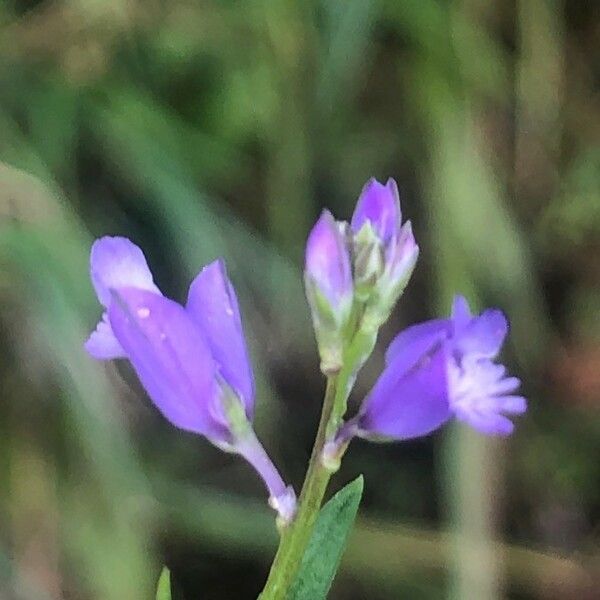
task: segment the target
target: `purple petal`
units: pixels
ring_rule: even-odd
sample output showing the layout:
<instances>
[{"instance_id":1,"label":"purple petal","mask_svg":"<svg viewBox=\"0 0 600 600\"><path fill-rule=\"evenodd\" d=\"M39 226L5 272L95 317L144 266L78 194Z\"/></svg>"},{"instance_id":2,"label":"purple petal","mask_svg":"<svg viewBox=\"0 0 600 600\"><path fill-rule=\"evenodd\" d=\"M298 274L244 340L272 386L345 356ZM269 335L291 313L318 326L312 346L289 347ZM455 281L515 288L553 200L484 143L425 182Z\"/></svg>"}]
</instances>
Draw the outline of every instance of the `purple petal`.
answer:
<instances>
[{"instance_id":1,"label":"purple petal","mask_svg":"<svg viewBox=\"0 0 600 600\"><path fill-rule=\"evenodd\" d=\"M457 333L456 342L456 348L464 354L469 354L473 356L477 356L493 358L498 354L508 331L508 323L506 317L500 310L494 309L488 309L478 316L472 318L466 326L461 326Z\"/></svg>"},{"instance_id":2,"label":"purple petal","mask_svg":"<svg viewBox=\"0 0 600 600\"><path fill-rule=\"evenodd\" d=\"M110 290L125 287L131 287L154 292L160 295L160 292L153 282L153 278L141 249L125 237L112 237L106 236L95 241L91 250L91 278L99 300L102 305L108 308L112 299Z\"/></svg>"},{"instance_id":3,"label":"purple petal","mask_svg":"<svg viewBox=\"0 0 600 600\"><path fill-rule=\"evenodd\" d=\"M96 328L89 337L84 346L87 352L93 357L100 360L108 360L127 357L125 352L113 334L111 326L107 319L108 319L107 313L104 313L101 320L98 324Z\"/></svg>"},{"instance_id":4,"label":"purple petal","mask_svg":"<svg viewBox=\"0 0 600 600\"><path fill-rule=\"evenodd\" d=\"M497 395L503 394L507 394L513 392L520 387L521 383L520 379L516 377L507 377L499 380L493 387L493 393Z\"/></svg>"},{"instance_id":5,"label":"purple petal","mask_svg":"<svg viewBox=\"0 0 600 600\"><path fill-rule=\"evenodd\" d=\"M115 291L109 310L109 319L115 334L152 401L169 421L180 428L205 435L212 440L229 441L229 434L219 401L219 390L215 379L217 370L209 348L200 329L182 306L156 293L134 288L122 288Z\"/></svg>"},{"instance_id":6,"label":"purple petal","mask_svg":"<svg viewBox=\"0 0 600 600\"><path fill-rule=\"evenodd\" d=\"M432 355L428 355L418 366L405 374L392 362L388 365L365 401L359 419L359 434L366 438L371 435L391 437L397 439L407 439L426 435L439 427L449 419L451 415L448 402L446 376L446 358L444 349L440 348Z\"/></svg>"},{"instance_id":7,"label":"purple petal","mask_svg":"<svg viewBox=\"0 0 600 600\"><path fill-rule=\"evenodd\" d=\"M91 278L98 298L101 304L108 308L112 299L110 290L114 288L127 287L135 287L161 294L154 282L142 251L127 238L106 236L95 241L91 249L90 264ZM124 351L114 335L106 313L104 313L94 332L90 336L85 344L86 349L90 355L97 359L104 360L124 357Z\"/></svg>"},{"instance_id":8,"label":"purple petal","mask_svg":"<svg viewBox=\"0 0 600 600\"><path fill-rule=\"evenodd\" d=\"M343 235L330 212L325 210L313 228L307 240L305 266L306 276L312 280L318 289L326 298L334 309L345 300L351 296L353 288L349 251Z\"/></svg>"},{"instance_id":9,"label":"purple petal","mask_svg":"<svg viewBox=\"0 0 600 600\"><path fill-rule=\"evenodd\" d=\"M450 329L450 323L448 319L435 319L409 327L396 336L396 337L391 343L386 353L386 364L396 362L396 368L404 372L414 364L437 344L448 336Z\"/></svg>"},{"instance_id":10,"label":"purple petal","mask_svg":"<svg viewBox=\"0 0 600 600\"><path fill-rule=\"evenodd\" d=\"M352 230L357 234L367 221L370 222L384 244L388 243L400 228L401 216L398 189L395 181L390 178L385 186L372 177L363 188L353 215L351 223Z\"/></svg>"},{"instance_id":11,"label":"purple petal","mask_svg":"<svg viewBox=\"0 0 600 600\"><path fill-rule=\"evenodd\" d=\"M488 435L509 436L514 430L514 424L506 417L500 414L494 413L488 413L482 414L469 411L464 413L460 412L456 414L457 419L468 424L481 433Z\"/></svg>"},{"instance_id":12,"label":"purple petal","mask_svg":"<svg viewBox=\"0 0 600 600\"><path fill-rule=\"evenodd\" d=\"M254 402L254 381L243 331L238 303L234 289L228 277L224 261L219 259L204 268L194 280L190 286L186 308L189 314L201 328L209 345L214 359L217 363L221 374L226 381L239 395L245 407L248 418L252 418Z\"/></svg>"},{"instance_id":13,"label":"purple petal","mask_svg":"<svg viewBox=\"0 0 600 600\"><path fill-rule=\"evenodd\" d=\"M517 377L506 377L506 370L503 365L497 364L488 358L481 358L471 355L462 357L453 352L447 366L450 407L458 419L468 423L481 432L490 435L508 435L513 429L504 413L511 415L522 414L526 409L526 401L523 397L512 394L521 384Z\"/></svg>"},{"instance_id":14,"label":"purple petal","mask_svg":"<svg viewBox=\"0 0 600 600\"><path fill-rule=\"evenodd\" d=\"M394 281L406 280L412 272L415 266L419 253L419 248L414 237L411 221L407 221L400 230L398 237L394 236L386 252L386 264L388 268L390 276Z\"/></svg>"},{"instance_id":15,"label":"purple petal","mask_svg":"<svg viewBox=\"0 0 600 600\"><path fill-rule=\"evenodd\" d=\"M461 295L456 295L454 299L451 314L451 318L454 324L455 333L461 332L470 322L472 317L469 305L465 297Z\"/></svg>"},{"instance_id":16,"label":"purple petal","mask_svg":"<svg viewBox=\"0 0 600 600\"><path fill-rule=\"evenodd\" d=\"M525 413L527 409L527 402L525 398L521 396L502 396L497 398L496 407L499 412L515 415L520 415Z\"/></svg>"}]
</instances>

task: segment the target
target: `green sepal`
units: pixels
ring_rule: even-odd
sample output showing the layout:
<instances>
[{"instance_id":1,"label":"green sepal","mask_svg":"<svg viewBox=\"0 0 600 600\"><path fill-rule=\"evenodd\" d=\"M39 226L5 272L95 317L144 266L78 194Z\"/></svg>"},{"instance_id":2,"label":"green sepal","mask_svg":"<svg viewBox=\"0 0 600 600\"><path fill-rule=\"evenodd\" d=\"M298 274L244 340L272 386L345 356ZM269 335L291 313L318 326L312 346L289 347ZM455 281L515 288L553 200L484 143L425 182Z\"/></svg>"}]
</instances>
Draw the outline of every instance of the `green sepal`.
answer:
<instances>
[{"instance_id":1,"label":"green sepal","mask_svg":"<svg viewBox=\"0 0 600 600\"><path fill-rule=\"evenodd\" d=\"M313 324L321 361L321 371L326 375L338 372L342 365L342 357L345 341L346 330L351 313L353 300L351 295L334 310L330 303L311 278L307 276L305 280L305 286L306 294L311 310Z\"/></svg>"},{"instance_id":2,"label":"green sepal","mask_svg":"<svg viewBox=\"0 0 600 600\"><path fill-rule=\"evenodd\" d=\"M384 270L385 264L384 248L370 221L366 221L353 239L353 259L355 294L356 298L361 302L366 302L371 295Z\"/></svg>"}]
</instances>

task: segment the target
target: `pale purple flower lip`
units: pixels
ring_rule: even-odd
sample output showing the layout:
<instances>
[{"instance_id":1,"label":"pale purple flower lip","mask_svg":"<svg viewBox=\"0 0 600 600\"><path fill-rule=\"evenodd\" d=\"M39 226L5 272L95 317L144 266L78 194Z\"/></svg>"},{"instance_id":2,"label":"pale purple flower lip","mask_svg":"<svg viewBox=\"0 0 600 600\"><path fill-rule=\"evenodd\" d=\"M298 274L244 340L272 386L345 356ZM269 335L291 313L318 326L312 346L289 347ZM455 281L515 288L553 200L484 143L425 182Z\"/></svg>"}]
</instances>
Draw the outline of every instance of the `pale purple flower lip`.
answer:
<instances>
[{"instance_id":1,"label":"pale purple flower lip","mask_svg":"<svg viewBox=\"0 0 600 600\"><path fill-rule=\"evenodd\" d=\"M508 416L522 414L526 409L526 399L515 393L521 382L516 378L507 376L505 367L494 362L500 350L508 329L506 318L500 310L490 309L477 316L472 316L465 298L456 296L451 317L447 319L436 319L410 327L398 335L389 347L386 356L386 368L365 401L359 414L347 432L365 437L386 437L394 439L404 439L425 435L440 426L453 416L487 435L509 435L515 427Z\"/></svg>"},{"instance_id":2,"label":"pale purple flower lip","mask_svg":"<svg viewBox=\"0 0 600 600\"><path fill-rule=\"evenodd\" d=\"M451 321L453 328L452 358L448 363L448 378L450 406L457 418L467 423L482 433L490 435L509 435L514 429L514 425L508 416L523 414L526 410L528 404L523 396L514 394L521 384L519 378L507 376L505 366L493 362L500 350L508 331L508 322L501 310L487 309L478 316L472 316L466 299L458 295L454 302Z\"/></svg>"}]
</instances>

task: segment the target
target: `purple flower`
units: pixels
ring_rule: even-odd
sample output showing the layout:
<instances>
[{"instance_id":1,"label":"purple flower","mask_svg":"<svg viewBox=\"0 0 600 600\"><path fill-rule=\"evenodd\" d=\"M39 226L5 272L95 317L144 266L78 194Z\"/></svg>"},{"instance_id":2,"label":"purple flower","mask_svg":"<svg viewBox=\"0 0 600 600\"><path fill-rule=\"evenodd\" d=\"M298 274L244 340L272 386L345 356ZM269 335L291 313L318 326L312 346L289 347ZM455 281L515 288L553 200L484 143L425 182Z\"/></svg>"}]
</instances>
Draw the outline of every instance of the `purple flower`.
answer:
<instances>
[{"instance_id":1,"label":"purple flower","mask_svg":"<svg viewBox=\"0 0 600 600\"><path fill-rule=\"evenodd\" d=\"M153 403L170 422L179 428L206 436L214 444L242 455L255 467L263 478L271 494L271 501L285 519L290 518L295 506L293 491L286 487L255 436L250 424L254 407L254 380L246 346L237 299L222 260L215 261L204 268L191 284L186 307L164 297L154 283L143 254L139 248L124 237L104 237L94 242L91 253L91 277L99 300L106 309L99 324L84 346L92 356L99 359L124 358L128 359Z\"/></svg>"},{"instance_id":2,"label":"purple flower","mask_svg":"<svg viewBox=\"0 0 600 600\"><path fill-rule=\"evenodd\" d=\"M407 439L426 435L439 427L453 416L486 435L509 435L515 427L508 416L522 414L526 409L526 399L515 393L520 384L519 378L507 376L505 367L495 362L508 330L507 320L500 310L489 309L476 316L472 315L464 297L457 296L454 301L451 318L435 319L408 328L397 336L387 351L385 369L364 403L357 417L344 426L340 435L347 440L353 435L371 438Z\"/></svg>"},{"instance_id":3,"label":"purple flower","mask_svg":"<svg viewBox=\"0 0 600 600\"><path fill-rule=\"evenodd\" d=\"M321 295L323 300L335 314L348 312L352 299L353 287L349 248L343 232L343 224L337 223L329 211L325 210L313 228L307 241L305 263L305 276L308 288Z\"/></svg>"},{"instance_id":4,"label":"purple flower","mask_svg":"<svg viewBox=\"0 0 600 600\"><path fill-rule=\"evenodd\" d=\"M364 186L356 206L351 222L351 226L354 233L358 233L365 224L370 223L380 240L386 245L392 241L401 225L401 212L397 185L394 179L389 178L385 186L378 182L375 178L371 178Z\"/></svg>"},{"instance_id":5,"label":"purple flower","mask_svg":"<svg viewBox=\"0 0 600 600\"><path fill-rule=\"evenodd\" d=\"M415 241L410 220L403 225L397 184L391 177L384 186L372 177L365 185L358 200L351 222L351 228L354 235L355 275L358 287L363 286L367 297L373 285L382 307L382 316L384 321L408 281L418 258L419 249Z\"/></svg>"},{"instance_id":6,"label":"purple flower","mask_svg":"<svg viewBox=\"0 0 600 600\"><path fill-rule=\"evenodd\" d=\"M219 379L232 389L243 404L248 418L252 416L254 401L254 385L236 298L222 261L218 260L207 266L192 283L186 308L164 297L154 283L142 251L126 238L104 237L93 243L91 254L91 277L99 299L106 309L98 326L86 343L86 348L91 355L98 359L128 358L152 400L167 419L180 428L204 435L215 442L228 443L231 437L220 400L223 392Z\"/></svg>"},{"instance_id":7,"label":"purple flower","mask_svg":"<svg viewBox=\"0 0 600 600\"><path fill-rule=\"evenodd\" d=\"M305 290L310 307L321 358L321 367L324 373L340 369L344 340L344 329L350 317L353 300L353 285L349 246L346 237L345 224L336 222L329 211L324 211L313 228L307 241L305 263Z\"/></svg>"}]
</instances>

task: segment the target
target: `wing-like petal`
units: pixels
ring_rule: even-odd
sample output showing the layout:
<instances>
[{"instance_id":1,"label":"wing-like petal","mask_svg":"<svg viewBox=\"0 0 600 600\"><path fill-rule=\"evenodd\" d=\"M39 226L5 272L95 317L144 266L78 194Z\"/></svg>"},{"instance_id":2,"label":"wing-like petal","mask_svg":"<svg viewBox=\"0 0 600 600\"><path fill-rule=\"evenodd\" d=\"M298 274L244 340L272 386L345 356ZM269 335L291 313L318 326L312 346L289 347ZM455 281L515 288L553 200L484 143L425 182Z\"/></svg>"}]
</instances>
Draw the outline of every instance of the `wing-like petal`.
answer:
<instances>
[{"instance_id":1,"label":"wing-like petal","mask_svg":"<svg viewBox=\"0 0 600 600\"><path fill-rule=\"evenodd\" d=\"M444 348L440 347L432 354L422 358L420 363L407 373L402 373L392 360L388 365L363 404L358 424L359 434L366 437L370 435L390 437L396 439L407 439L426 435L439 427L449 419L451 415L448 400L446 376L446 358Z\"/></svg>"},{"instance_id":2,"label":"wing-like petal","mask_svg":"<svg viewBox=\"0 0 600 600\"><path fill-rule=\"evenodd\" d=\"M499 309L489 309L484 311L481 315L471 318L467 325L461 328L456 337L455 343L458 350L465 355L478 356L489 358L497 357L508 331L508 323L504 314Z\"/></svg>"},{"instance_id":3,"label":"wing-like petal","mask_svg":"<svg viewBox=\"0 0 600 600\"><path fill-rule=\"evenodd\" d=\"M451 313L451 318L453 322L455 335L457 335L470 323L472 316L468 302L464 296L460 295L456 295L454 298Z\"/></svg>"},{"instance_id":4,"label":"wing-like petal","mask_svg":"<svg viewBox=\"0 0 600 600\"><path fill-rule=\"evenodd\" d=\"M126 238L106 236L96 240L92 246L90 261L91 278L99 300L102 305L108 308L112 299L110 290L126 287L137 288L161 294L154 282L142 250Z\"/></svg>"},{"instance_id":5,"label":"wing-like petal","mask_svg":"<svg viewBox=\"0 0 600 600\"><path fill-rule=\"evenodd\" d=\"M133 287L150 291L161 294L153 281L152 275L147 265L146 260L141 250L127 238L106 236L95 241L91 248L90 269L92 282L99 300L104 307L108 308L112 299L110 290L114 288ZM124 357L124 351L114 335L106 312L84 345L89 354L97 359L106 360Z\"/></svg>"},{"instance_id":6,"label":"wing-like petal","mask_svg":"<svg viewBox=\"0 0 600 600\"><path fill-rule=\"evenodd\" d=\"M386 351L386 365L396 361L396 367L404 372L413 365L425 354L432 348L447 337L450 331L450 323L448 319L434 319L409 327L396 336Z\"/></svg>"},{"instance_id":7,"label":"wing-like petal","mask_svg":"<svg viewBox=\"0 0 600 600\"><path fill-rule=\"evenodd\" d=\"M218 365L221 374L226 381L239 395L245 407L248 418L252 418L254 402L254 380L242 326L239 307L235 291L228 277L224 261L219 259L205 267L194 280L190 286L186 308L188 313L201 329L209 345L214 359Z\"/></svg>"},{"instance_id":8,"label":"wing-like petal","mask_svg":"<svg viewBox=\"0 0 600 600\"><path fill-rule=\"evenodd\" d=\"M180 428L205 435L212 440L227 441L229 436L226 422L219 401L219 391L216 379L217 370L208 345L201 330L182 306L156 293L135 288L121 288L113 292L114 297L108 312L113 331L154 404L170 422Z\"/></svg>"}]
</instances>

